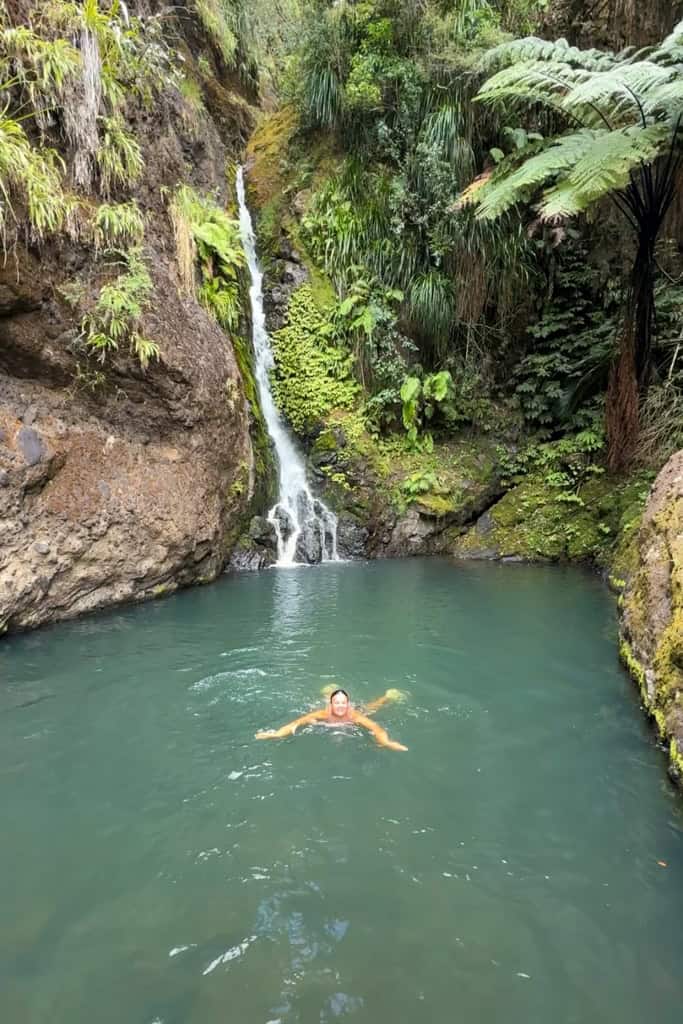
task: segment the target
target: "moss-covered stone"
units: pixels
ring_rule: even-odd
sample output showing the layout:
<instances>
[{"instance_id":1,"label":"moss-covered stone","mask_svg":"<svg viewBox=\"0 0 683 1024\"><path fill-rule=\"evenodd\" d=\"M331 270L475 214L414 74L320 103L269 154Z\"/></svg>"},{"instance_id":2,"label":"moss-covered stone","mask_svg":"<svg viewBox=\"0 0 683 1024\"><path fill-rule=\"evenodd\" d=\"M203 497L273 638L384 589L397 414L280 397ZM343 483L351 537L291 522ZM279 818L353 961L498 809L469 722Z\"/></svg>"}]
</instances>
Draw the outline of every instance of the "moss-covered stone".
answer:
<instances>
[{"instance_id":1,"label":"moss-covered stone","mask_svg":"<svg viewBox=\"0 0 683 1024\"><path fill-rule=\"evenodd\" d=\"M621 607L621 658L639 686L644 705L654 722L662 739L668 742L670 758L670 775L683 785L683 622L683 452L678 452L667 464L657 478L639 529L633 532L634 567L624 592Z\"/></svg>"},{"instance_id":2,"label":"moss-covered stone","mask_svg":"<svg viewBox=\"0 0 683 1024\"><path fill-rule=\"evenodd\" d=\"M263 115L247 146L248 171L248 188L251 201L260 210L274 201L279 201L284 196L286 189L287 153L290 140L299 127L298 114L293 106L284 106L276 112Z\"/></svg>"},{"instance_id":3,"label":"moss-covered stone","mask_svg":"<svg viewBox=\"0 0 683 1024\"><path fill-rule=\"evenodd\" d=\"M593 477L575 493L552 487L540 475L531 475L511 488L467 534L456 542L455 553L464 557L519 558L531 561L591 561L603 568L611 568L616 578L625 575L633 559L633 537L647 494L647 481L641 477L626 481L603 476Z\"/></svg>"}]
</instances>

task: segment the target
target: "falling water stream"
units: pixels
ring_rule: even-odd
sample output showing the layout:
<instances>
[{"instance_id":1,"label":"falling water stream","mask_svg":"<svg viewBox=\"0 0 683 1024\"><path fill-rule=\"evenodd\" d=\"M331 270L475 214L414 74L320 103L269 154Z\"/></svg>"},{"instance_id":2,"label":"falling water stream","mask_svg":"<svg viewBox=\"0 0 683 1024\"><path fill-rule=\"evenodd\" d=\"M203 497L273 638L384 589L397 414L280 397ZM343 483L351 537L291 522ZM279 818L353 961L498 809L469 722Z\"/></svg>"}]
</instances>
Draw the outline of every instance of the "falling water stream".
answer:
<instances>
[{"instance_id":1,"label":"falling water stream","mask_svg":"<svg viewBox=\"0 0 683 1024\"><path fill-rule=\"evenodd\" d=\"M275 405L270 384L269 373L273 366L273 356L265 322L262 289L262 276L257 259L252 221L246 202L243 171L240 166L236 179L241 236L251 277L250 296L253 328L252 332L256 379L262 412L277 455L279 471L279 499L268 515L268 520L273 526L277 535L278 555L277 564L281 566L307 562L338 561L336 534L337 530L336 516L310 489L302 456L298 451Z\"/></svg>"}]
</instances>

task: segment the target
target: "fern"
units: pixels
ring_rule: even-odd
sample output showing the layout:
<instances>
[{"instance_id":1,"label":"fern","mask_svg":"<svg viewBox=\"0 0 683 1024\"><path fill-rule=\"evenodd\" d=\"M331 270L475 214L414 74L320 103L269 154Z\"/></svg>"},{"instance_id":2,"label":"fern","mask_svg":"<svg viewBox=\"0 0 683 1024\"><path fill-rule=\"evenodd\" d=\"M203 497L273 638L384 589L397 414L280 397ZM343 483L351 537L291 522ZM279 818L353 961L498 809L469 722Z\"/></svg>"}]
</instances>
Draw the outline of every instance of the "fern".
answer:
<instances>
[{"instance_id":1,"label":"fern","mask_svg":"<svg viewBox=\"0 0 683 1024\"><path fill-rule=\"evenodd\" d=\"M5 244L8 216L15 219L12 203L13 195L25 202L29 222L36 236L40 238L63 227L72 211L75 200L65 194L62 185L63 162L54 150L32 147L22 126L4 113L0 113L0 236Z\"/></svg>"},{"instance_id":2,"label":"fern","mask_svg":"<svg viewBox=\"0 0 683 1024\"><path fill-rule=\"evenodd\" d=\"M177 188L172 198L169 211L175 234L177 257L181 280L185 291L193 292L195 284L195 267L199 262L200 282L197 294L200 301L225 329L232 329L237 325L240 309L239 275L247 263L241 243L238 221L231 218L212 201L202 196L187 184Z\"/></svg>"},{"instance_id":3,"label":"fern","mask_svg":"<svg viewBox=\"0 0 683 1024\"><path fill-rule=\"evenodd\" d=\"M142 242L144 235L144 223L143 216L136 202L132 200L126 203L110 204L101 204L97 209L94 222L94 233L96 249L124 245L138 245Z\"/></svg>"},{"instance_id":4,"label":"fern","mask_svg":"<svg viewBox=\"0 0 683 1024\"><path fill-rule=\"evenodd\" d=\"M108 196L116 185L130 187L141 176L144 165L140 145L131 133L125 127L123 120L117 116L102 118L104 133L96 154L96 158L100 173L102 191Z\"/></svg>"},{"instance_id":5,"label":"fern","mask_svg":"<svg viewBox=\"0 0 683 1024\"><path fill-rule=\"evenodd\" d=\"M123 266L124 270L111 282L105 285L101 290L93 310L84 317L81 324L81 333L86 346L97 356L100 362L104 362L110 352L118 350L125 342L137 358L142 368L146 369L151 359L158 359L160 355L159 345L141 334L141 321L153 290L152 282L141 248L135 247L127 251L119 251L114 254L119 257L115 265Z\"/></svg>"},{"instance_id":6,"label":"fern","mask_svg":"<svg viewBox=\"0 0 683 1024\"><path fill-rule=\"evenodd\" d=\"M562 40L555 44L534 39L520 40L499 48L488 58L488 67L504 66L482 86L477 99L488 104L529 104L535 120L539 105L551 109L564 130L530 152L526 149L501 163L495 173L472 184L464 198L475 205L478 219L494 219L518 203L533 201L544 188L537 207L543 220L560 221L595 208L604 198L611 198L636 236L635 255L627 289L627 315L621 334L618 369L611 373L606 406L609 441L608 463L612 470L625 468L637 448L638 402L650 376L655 315L654 283L656 275L655 244L674 196L683 153L683 21L661 45L647 52L597 55L595 51L577 51Z\"/></svg>"}]
</instances>

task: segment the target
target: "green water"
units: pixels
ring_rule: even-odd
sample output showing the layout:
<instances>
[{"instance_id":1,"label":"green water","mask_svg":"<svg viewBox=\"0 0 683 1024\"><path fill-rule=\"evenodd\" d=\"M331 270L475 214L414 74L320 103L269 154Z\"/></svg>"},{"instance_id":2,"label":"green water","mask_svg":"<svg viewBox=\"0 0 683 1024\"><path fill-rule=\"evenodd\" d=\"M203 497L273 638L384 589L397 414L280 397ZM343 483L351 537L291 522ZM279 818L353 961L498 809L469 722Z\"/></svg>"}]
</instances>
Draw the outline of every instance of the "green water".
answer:
<instances>
[{"instance_id":1,"label":"green water","mask_svg":"<svg viewBox=\"0 0 683 1024\"><path fill-rule=\"evenodd\" d=\"M341 1020L361 1024L411 1024L420 1020L518 1024L681 1022L681 921L683 898L683 816L630 684L616 663L613 601L597 580L578 572L516 566L454 566L436 559L274 571L232 578L166 600L3 641L0 651L0 782L4 823L0 848L0 1018L4 1024L311 1024ZM386 752L358 731L317 729L283 741L256 742L256 729L280 724L316 703L321 685L341 680L360 703L394 686L410 691L410 702L379 711L378 718L410 752Z\"/></svg>"}]
</instances>

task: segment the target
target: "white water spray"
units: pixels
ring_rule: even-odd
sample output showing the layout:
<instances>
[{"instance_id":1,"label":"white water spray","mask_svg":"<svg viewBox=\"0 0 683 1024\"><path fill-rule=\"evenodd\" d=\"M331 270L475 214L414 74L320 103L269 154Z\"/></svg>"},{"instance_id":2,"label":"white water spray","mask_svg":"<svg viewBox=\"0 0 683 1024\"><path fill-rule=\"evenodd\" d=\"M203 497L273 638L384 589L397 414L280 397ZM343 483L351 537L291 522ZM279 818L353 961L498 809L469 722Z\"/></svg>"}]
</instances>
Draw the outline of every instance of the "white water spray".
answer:
<instances>
[{"instance_id":1,"label":"white water spray","mask_svg":"<svg viewBox=\"0 0 683 1024\"><path fill-rule=\"evenodd\" d=\"M265 322L262 291L262 275L258 265L252 221L246 204L243 171L240 166L236 179L241 237L251 277L250 296L253 328L252 333L255 362L255 374L261 407L268 431L273 441L279 465L279 500L267 515L276 532L278 548L278 566L290 565L302 562L337 561L337 520L333 512L318 498L313 495L308 484L303 460L287 430L275 405L270 385L269 372L273 366L273 357Z\"/></svg>"}]
</instances>

